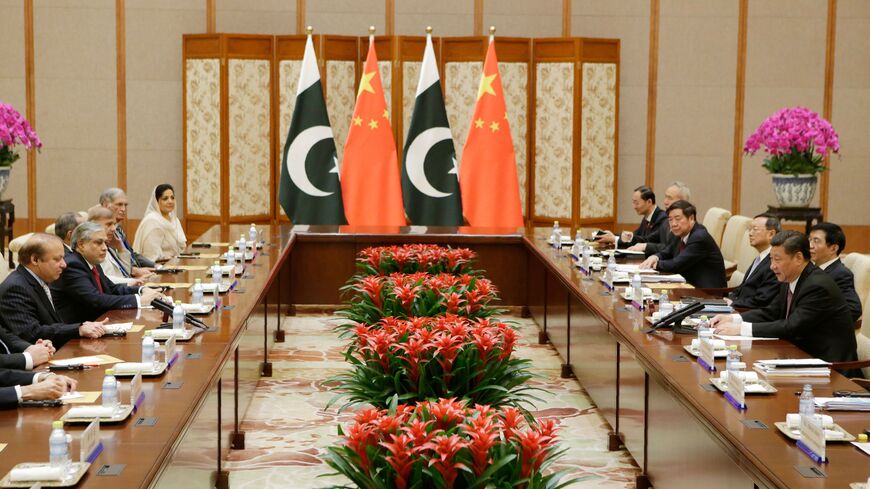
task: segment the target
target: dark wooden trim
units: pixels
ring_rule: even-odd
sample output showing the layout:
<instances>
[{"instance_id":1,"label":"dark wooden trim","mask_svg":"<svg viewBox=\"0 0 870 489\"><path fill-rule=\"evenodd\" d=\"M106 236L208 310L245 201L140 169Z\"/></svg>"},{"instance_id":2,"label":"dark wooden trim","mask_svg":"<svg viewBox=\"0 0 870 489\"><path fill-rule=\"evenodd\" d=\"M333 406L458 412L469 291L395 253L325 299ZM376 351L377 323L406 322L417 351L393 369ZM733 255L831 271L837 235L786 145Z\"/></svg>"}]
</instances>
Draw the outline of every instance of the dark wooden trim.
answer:
<instances>
[{"instance_id":1,"label":"dark wooden trim","mask_svg":"<svg viewBox=\"0 0 870 489\"><path fill-rule=\"evenodd\" d=\"M395 34L395 0L385 0L385 34L391 36Z\"/></svg>"},{"instance_id":2,"label":"dark wooden trim","mask_svg":"<svg viewBox=\"0 0 870 489\"><path fill-rule=\"evenodd\" d=\"M306 31L305 19L306 19L306 0L296 0L296 35L303 35Z\"/></svg>"},{"instance_id":3,"label":"dark wooden trim","mask_svg":"<svg viewBox=\"0 0 870 489\"><path fill-rule=\"evenodd\" d=\"M33 129L37 131L36 108L34 38L34 0L24 0L24 7L25 82L26 94L26 117ZM28 215L28 230L35 230L37 210L36 202L37 192L37 151L27 151L27 175L28 197L27 203Z\"/></svg>"},{"instance_id":4,"label":"dark wooden trim","mask_svg":"<svg viewBox=\"0 0 870 489\"><path fill-rule=\"evenodd\" d=\"M743 143L746 67L748 10L748 0L740 0L739 9L737 58L736 75L735 106L732 163L732 187L731 210L734 215L739 214L741 206Z\"/></svg>"},{"instance_id":5,"label":"dark wooden trim","mask_svg":"<svg viewBox=\"0 0 870 489\"><path fill-rule=\"evenodd\" d=\"M659 45L660 5L660 0L650 0L649 50L648 71L647 129L646 136L646 151L645 182L647 186L654 187L655 181L655 150L656 128L657 96L658 63Z\"/></svg>"},{"instance_id":6,"label":"dark wooden trim","mask_svg":"<svg viewBox=\"0 0 870 489\"><path fill-rule=\"evenodd\" d=\"M834 69L835 63L836 41L837 0L828 0L827 5L827 18L826 41L825 64L824 98L823 105L823 117L830 122L832 119L832 114L834 83ZM826 156L825 163L829 170L821 173L820 187L819 206L822 210L823 216L828 214L829 185L832 160Z\"/></svg>"},{"instance_id":7,"label":"dark wooden trim","mask_svg":"<svg viewBox=\"0 0 870 489\"><path fill-rule=\"evenodd\" d=\"M116 70L117 118L117 181L118 187L126 190L127 186L127 140L126 107L126 44L125 21L125 0L116 0L115 4L116 16Z\"/></svg>"},{"instance_id":8,"label":"dark wooden trim","mask_svg":"<svg viewBox=\"0 0 870 489\"><path fill-rule=\"evenodd\" d=\"M206 33L216 33L216 0L206 0Z\"/></svg>"}]
</instances>

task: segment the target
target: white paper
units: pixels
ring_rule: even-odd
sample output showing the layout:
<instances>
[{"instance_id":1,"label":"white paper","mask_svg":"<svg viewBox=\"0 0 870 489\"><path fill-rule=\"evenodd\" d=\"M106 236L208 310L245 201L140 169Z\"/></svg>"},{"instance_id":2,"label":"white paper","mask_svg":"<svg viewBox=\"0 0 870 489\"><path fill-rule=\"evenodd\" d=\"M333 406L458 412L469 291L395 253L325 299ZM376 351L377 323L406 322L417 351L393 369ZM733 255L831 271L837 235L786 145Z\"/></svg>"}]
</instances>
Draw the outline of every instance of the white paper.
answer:
<instances>
[{"instance_id":1,"label":"white paper","mask_svg":"<svg viewBox=\"0 0 870 489\"><path fill-rule=\"evenodd\" d=\"M72 407L66 414L67 417L72 418L111 418L115 412L115 407L109 407L99 406L93 405L95 406L80 406Z\"/></svg>"},{"instance_id":2,"label":"white paper","mask_svg":"<svg viewBox=\"0 0 870 489\"><path fill-rule=\"evenodd\" d=\"M105 326L105 330L109 333L120 332L128 332L132 328L133 324L132 322L127 322L125 323L121 323L109 324Z\"/></svg>"},{"instance_id":3,"label":"white paper","mask_svg":"<svg viewBox=\"0 0 870 489\"><path fill-rule=\"evenodd\" d=\"M52 467L49 465L42 465L23 468L16 468L11 470L9 478L11 482L48 481L61 481L64 475L62 467Z\"/></svg>"},{"instance_id":4,"label":"white paper","mask_svg":"<svg viewBox=\"0 0 870 489\"><path fill-rule=\"evenodd\" d=\"M735 335L726 335L714 334L714 337L722 340L729 341L750 341L755 340L759 341L770 340L776 340L779 338L761 337L755 337Z\"/></svg>"},{"instance_id":5,"label":"white paper","mask_svg":"<svg viewBox=\"0 0 870 489\"><path fill-rule=\"evenodd\" d=\"M851 442L852 444L861 450L867 455L870 456L870 442L861 443L859 442Z\"/></svg>"},{"instance_id":6,"label":"white paper","mask_svg":"<svg viewBox=\"0 0 870 489\"><path fill-rule=\"evenodd\" d=\"M770 366L782 366L786 367L793 366L810 366L827 367L832 364L821 359L811 358L806 359L779 359L759 360L757 363Z\"/></svg>"},{"instance_id":7,"label":"white paper","mask_svg":"<svg viewBox=\"0 0 870 489\"><path fill-rule=\"evenodd\" d=\"M78 392L67 392L61 396L60 400L63 401L80 398L84 397L84 395Z\"/></svg>"},{"instance_id":8,"label":"white paper","mask_svg":"<svg viewBox=\"0 0 870 489\"><path fill-rule=\"evenodd\" d=\"M144 363L138 362L125 362L123 363L119 363L114 365L114 369L116 373L152 372L154 369L154 364L151 362Z\"/></svg>"},{"instance_id":9,"label":"white paper","mask_svg":"<svg viewBox=\"0 0 870 489\"><path fill-rule=\"evenodd\" d=\"M52 363L56 365L63 366L82 364L102 364L104 360L96 356L86 356L82 357L78 357L70 359L57 360L53 360Z\"/></svg>"}]
</instances>

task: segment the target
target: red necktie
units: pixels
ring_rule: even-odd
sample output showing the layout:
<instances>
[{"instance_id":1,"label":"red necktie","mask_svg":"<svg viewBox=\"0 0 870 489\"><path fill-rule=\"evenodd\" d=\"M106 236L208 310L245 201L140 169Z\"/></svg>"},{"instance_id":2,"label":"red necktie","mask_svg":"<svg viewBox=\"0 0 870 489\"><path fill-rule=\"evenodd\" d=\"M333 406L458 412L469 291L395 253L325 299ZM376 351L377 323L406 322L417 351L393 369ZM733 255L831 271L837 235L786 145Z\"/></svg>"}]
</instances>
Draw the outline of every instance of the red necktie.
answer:
<instances>
[{"instance_id":1,"label":"red necktie","mask_svg":"<svg viewBox=\"0 0 870 489\"><path fill-rule=\"evenodd\" d=\"M651 226L650 222L648 220L644 220L644 224L643 229L644 234L649 234Z\"/></svg>"},{"instance_id":2,"label":"red necktie","mask_svg":"<svg viewBox=\"0 0 870 489\"><path fill-rule=\"evenodd\" d=\"M96 282L97 287L100 293L103 294L103 290L99 274L95 265L92 269L92 273Z\"/></svg>"},{"instance_id":3,"label":"red necktie","mask_svg":"<svg viewBox=\"0 0 870 489\"><path fill-rule=\"evenodd\" d=\"M792 301L793 294L790 286L789 286L787 294L787 302L786 319L787 319L790 313L790 309Z\"/></svg>"},{"instance_id":4,"label":"red necktie","mask_svg":"<svg viewBox=\"0 0 870 489\"><path fill-rule=\"evenodd\" d=\"M686 242L682 241L682 238L679 243L678 250L680 252L682 252L686 247Z\"/></svg>"}]
</instances>

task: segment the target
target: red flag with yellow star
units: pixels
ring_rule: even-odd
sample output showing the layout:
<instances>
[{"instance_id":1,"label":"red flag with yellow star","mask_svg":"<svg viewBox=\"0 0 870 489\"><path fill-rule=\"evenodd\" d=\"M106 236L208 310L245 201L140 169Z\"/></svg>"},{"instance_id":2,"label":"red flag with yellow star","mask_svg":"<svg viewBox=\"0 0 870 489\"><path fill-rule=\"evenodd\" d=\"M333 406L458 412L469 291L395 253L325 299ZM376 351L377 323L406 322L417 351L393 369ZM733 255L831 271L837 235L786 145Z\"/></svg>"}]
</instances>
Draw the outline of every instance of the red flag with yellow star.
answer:
<instances>
[{"instance_id":1,"label":"red flag with yellow star","mask_svg":"<svg viewBox=\"0 0 870 489\"><path fill-rule=\"evenodd\" d=\"M489 44L480 83L475 109L462 155L459 180L464 214L471 226L498 227L523 227L523 220L520 201L516 159L509 126L493 40Z\"/></svg>"},{"instance_id":2,"label":"red flag with yellow star","mask_svg":"<svg viewBox=\"0 0 870 489\"><path fill-rule=\"evenodd\" d=\"M345 146L341 170L341 185L345 214L349 225L404 226L406 222L404 210L396 149L380 76L373 38L370 38L369 48L360 83L355 107Z\"/></svg>"}]
</instances>

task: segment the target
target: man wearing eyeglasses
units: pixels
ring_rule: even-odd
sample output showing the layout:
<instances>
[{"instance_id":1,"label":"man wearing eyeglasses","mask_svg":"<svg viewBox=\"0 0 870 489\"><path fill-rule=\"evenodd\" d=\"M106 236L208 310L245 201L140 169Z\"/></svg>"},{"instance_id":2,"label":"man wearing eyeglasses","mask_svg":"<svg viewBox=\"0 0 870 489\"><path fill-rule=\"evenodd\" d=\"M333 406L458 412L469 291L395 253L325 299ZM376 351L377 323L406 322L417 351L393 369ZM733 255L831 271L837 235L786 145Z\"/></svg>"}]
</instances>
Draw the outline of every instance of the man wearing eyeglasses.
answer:
<instances>
[{"instance_id":1,"label":"man wearing eyeglasses","mask_svg":"<svg viewBox=\"0 0 870 489\"><path fill-rule=\"evenodd\" d=\"M746 273L741 284L730 293L725 299L732 307L738 308L753 309L763 307L773 299L779 290L779 283L774 272L770 268L770 260L771 240L781 229L780 222L776 217L766 214L760 214L754 218L749 229L749 242L759 253Z\"/></svg>"}]
</instances>

